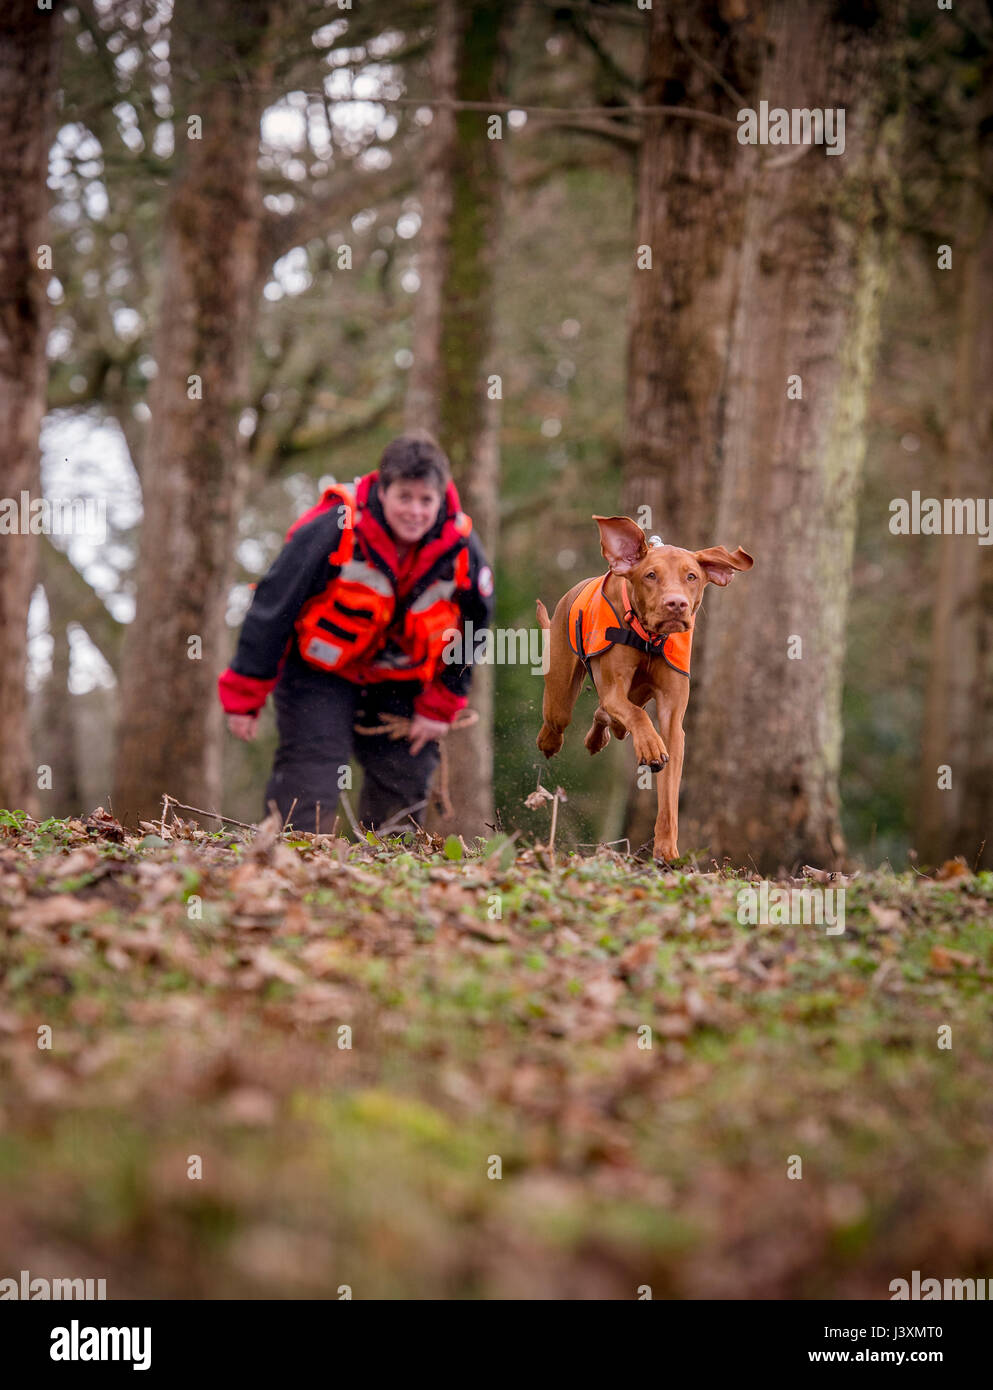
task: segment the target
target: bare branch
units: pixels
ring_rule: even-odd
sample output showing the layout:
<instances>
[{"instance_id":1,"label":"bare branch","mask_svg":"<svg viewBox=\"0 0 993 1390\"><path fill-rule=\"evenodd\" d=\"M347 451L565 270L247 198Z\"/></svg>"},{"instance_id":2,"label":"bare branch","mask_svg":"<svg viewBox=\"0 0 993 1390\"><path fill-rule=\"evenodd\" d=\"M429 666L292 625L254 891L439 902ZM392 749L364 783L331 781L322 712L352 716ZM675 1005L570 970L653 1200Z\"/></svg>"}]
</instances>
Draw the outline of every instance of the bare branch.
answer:
<instances>
[{"instance_id":1,"label":"bare branch","mask_svg":"<svg viewBox=\"0 0 993 1390\"><path fill-rule=\"evenodd\" d=\"M392 393L370 403L370 407L361 417L338 423L332 428L318 432L314 431L297 434L293 432L285 432L273 450L266 466L266 477L270 480L279 476L290 460L317 450L327 452L358 439L379 425L400 403L397 397Z\"/></svg>"},{"instance_id":2,"label":"bare branch","mask_svg":"<svg viewBox=\"0 0 993 1390\"><path fill-rule=\"evenodd\" d=\"M71 621L79 623L112 670L116 673L119 667L120 650L125 626L115 619L98 595L72 563L68 556L54 545L49 537L44 537L41 555L41 581L46 590L59 593L61 606L70 616Z\"/></svg>"},{"instance_id":3,"label":"bare branch","mask_svg":"<svg viewBox=\"0 0 993 1390\"><path fill-rule=\"evenodd\" d=\"M416 185L416 174L409 161L405 160L402 166L396 163L387 169L375 171L352 170L335 180L326 194L312 198L296 211L284 216L268 212L263 226L260 247L259 274L264 277L275 262L289 250L346 223L365 207L376 206L404 195Z\"/></svg>"},{"instance_id":4,"label":"bare branch","mask_svg":"<svg viewBox=\"0 0 993 1390\"><path fill-rule=\"evenodd\" d=\"M652 105L630 104L619 106L559 107L535 106L512 102L467 101L444 99L398 98L376 98L383 105L410 105L435 109L447 109L493 113L521 111L537 118L577 117L584 118L592 116L629 117L663 116L692 120L737 132L737 123L729 118L700 109L676 105Z\"/></svg>"},{"instance_id":5,"label":"bare branch","mask_svg":"<svg viewBox=\"0 0 993 1390\"><path fill-rule=\"evenodd\" d=\"M552 118L543 120L538 130L543 131L556 128L574 131L605 139L626 148L640 145L642 138L640 131L632 127L606 120L591 118Z\"/></svg>"}]
</instances>

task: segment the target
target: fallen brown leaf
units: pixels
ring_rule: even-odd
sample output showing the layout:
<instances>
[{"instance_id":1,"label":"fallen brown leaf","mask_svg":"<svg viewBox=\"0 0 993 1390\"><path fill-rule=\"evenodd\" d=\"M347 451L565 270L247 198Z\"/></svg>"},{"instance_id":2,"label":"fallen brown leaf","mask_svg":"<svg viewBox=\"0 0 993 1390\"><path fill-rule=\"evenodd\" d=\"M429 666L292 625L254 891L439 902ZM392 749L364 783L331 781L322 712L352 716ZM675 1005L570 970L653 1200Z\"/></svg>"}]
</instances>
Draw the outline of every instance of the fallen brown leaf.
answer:
<instances>
[{"instance_id":1,"label":"fallen brown leaf","mask_svg":"<svg viewBox=\"0 0 993 1390\"><path fill-rule=\"evenodd\" d=\"M904 920L900 911L896 908L884 906L870 902L869 911L878 928L885 931L901 928L904 924Z\"/></svg>"},{"instance_id":2,"label":"fallen brown leaf","mask_svg":"<svg viewBox=\"0 0 993 1390\"><path fill-rule=\"evenodd\" d=\"M929 954L929 962L931 969L938 973L950 973L956 965L965 968L971 968L976 964L977 956L937 945L933 945Z\"/></svg>"},{"instance_id":3,"label":"fallen brown leaf","mask_svg":"<svg viewBox=\"0 0 993 1390\"><path fill-rule=\"evenodd\" d=\"M953 879L972 876L967 864L962 856L957 857L945 861L935 874L936 881L947 881Z\"/></svg>"}]
</instances>

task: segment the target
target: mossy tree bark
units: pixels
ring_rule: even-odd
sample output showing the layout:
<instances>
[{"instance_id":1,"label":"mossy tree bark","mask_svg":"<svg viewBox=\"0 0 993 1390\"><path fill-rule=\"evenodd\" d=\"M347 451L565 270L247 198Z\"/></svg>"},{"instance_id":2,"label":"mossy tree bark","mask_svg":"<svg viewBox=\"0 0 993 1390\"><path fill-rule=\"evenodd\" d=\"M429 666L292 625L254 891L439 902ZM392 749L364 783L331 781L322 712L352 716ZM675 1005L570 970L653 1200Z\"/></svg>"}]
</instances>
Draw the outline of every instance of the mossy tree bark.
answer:
<instances>
[{"instance_id":1,"label":"mossy tree bark","mask_svg":"<svg viewBox=\"0 0 993 1390\"><path fill-rule=\"evenodd\" d=\"M644 118L637 177L636 247L651 249L652 267L634 269L628 347L626 418L621 511L637 519L648 508L647 526L672 544L695 549L714 544L725 377L738 274L748 181L757 164L757 152L738 143L735 128L693 119L656 115ZM715 0L689 6L663 0L650 10L642 99L645 105L681 106L735 123L739 107L752 104L761 65L764 3L754 0L733 7ZM625 830L635 847L651 839L657 809L654 787L637 788L633 755L617 766L630 788ZM705 669L706 625L701 624L694 641L694 669L698 681ZM685 725L692 730L692 705Z\"/></svg>"},{"instance_id":2,"label":"mossy tree bark","mask_svg":"<svg viewBox=\"0 0 993 1390\"><path fill-rule=\"evenodd\" d=\"M929 665L922 738L921 777L916 843L921 858L933 865L952 855L964 854L971 866L993 866L993 547L979 545L975 535L936 536L930 543L940 548L939 569L929 650ZM993 408L988 385L993 376L993 200L993 117L989 67L977 118L974 147L965 165L959 228L953 251L957 299L955 382L947 435L943 496L960 499L989 499L993 450Z\"/></svg>"},{"instance_id":3,"label":"mossy tree bark","mask_svg":"<svg viewBox=\"0 0 993 1390\"><path fill-rule=\"evenodd\" d=\"M40 268L39 249L51 242L46 230L49 196L47 187L48 159L57 81L60 19L57 13L39 10L34 0L10 0L0 11L0 473L4 496L19 505L23 491L33 500L40 498L39 434L45 406L48 309L46 287L51 271ZM38 804L32 761L26 686L28 612L36 576L39 536L17 533L0 535L0 757L0 806L36 811Z\"/></svg>"},{"instance_id":4,"label":"mossy tree bark","mask_svg":"<svg viewBox=\"0 0 993 1390\"><path fill-rule=\"evenodd\" d=\"M625 508L650 507L650 525L669 543L697 548L713 543L723 390L743 227L747 180L755 165L755 152L737 142L735 127L655 114L644 119L638 166L636 246L651 248L652 266L634 270L629 331L623 497ZM643 90L643 104L680 106L735 122L739 105L752 101L761 58L761 34L757 3L734 7L708 0L700 5L656 4L651 11Z\"/></svg>"},{"instance_id":5,"label":"mossy tree bark","mask_svg":"<svg viewBox=\"0 0 993 1390\"><path fill-rule=\"evenodd\" d=\"M78 748L77 721L78 702L70 690L71 648L69 634L70 624L77 623L88 632L96 608L105 615L107 628L113 628L114 620L65 555L46 539L41 551L39 577L44 589L49 611L49 625L53 643L51 672L37 705L34 745L40 762L53 768L53 788L40 794L41 808L46 815L78 815L93 808L83 806ZM76 604L81 592L91 596L91 601L81 610ZM105 806L110 784L109 775L103 797ZM100 649L104 655L111 644L105 641Z\"/></svg>"},{"instance_id":6,"label":"mossy tree bark","mask_svg":"<svg viewBox=\"0 0 993 1390\"><path fill-rule=\"evenodd\" d=\"M428 159L423 185L419 291L414 320L414 362L408 386L405 425L434 431L451 459L459 493L492 563L497 542L499 472L498 405L487 393L492 338L494 266L502 203L502 140L489 138L487 113L437 108L428 142ZM446 0L439 3L432 72L435 95L472 102L499 98L506 63L506 42L516 6L491 0L465 8ZM481 665L474 672L470 706L479 712L479 723L450 737L447 746L450 792L454 813L448 828L467 835L486 834L493 817L492 767L493 667Z\"/></svg>"},{"instance_id":7,"label":"mossy tree bark","mask_svg":"<svg viewBox=\"0 0 993 1390\"><path fill-rule=\"evenodd\" d=\"M177 6L171 35L177 153L163 229L160 307L154 354L158 370L150 392L152 418L142 473L144 515L137 572L136 617L127 632L122 659L121 712L114 810L129 822L155 814L166 791L190 805L219 810L222 719L215 682L226 652L224 619L238 518L246 485L245 451L237 430L240 410L247 404L257 311L262 203L257 167L260 120L267 98L276 7L274 0L199 0ZM201 121L200 138L189 138L189 119Z\"/></svg>"},{"instance_id":8,"label":"mossy tree bark","mask_svg":"<svg viewBox=\"0 0 993 1390\"><path fill-rule=\"evenodd\" d=\"M901 121L891 73L898 69L892 46L898 7L834 7L784 0L770 7L768 31L771 50L761 82L762 95L781 108L846 108L845 153L831 156L822 145L770 151L749 198L721 448L723 459L715 541L745 547L756 558L756 568L723 591L707 590L708 662L684 776L681 849L709 847L711 854L766 871L803 864L836 865L844 855L839 799L845 630L859 482L865 446L864 425L891 234L892 158ZM801 378L802 399L789 398L788 378Z\"/></svg>"}]
</instances>

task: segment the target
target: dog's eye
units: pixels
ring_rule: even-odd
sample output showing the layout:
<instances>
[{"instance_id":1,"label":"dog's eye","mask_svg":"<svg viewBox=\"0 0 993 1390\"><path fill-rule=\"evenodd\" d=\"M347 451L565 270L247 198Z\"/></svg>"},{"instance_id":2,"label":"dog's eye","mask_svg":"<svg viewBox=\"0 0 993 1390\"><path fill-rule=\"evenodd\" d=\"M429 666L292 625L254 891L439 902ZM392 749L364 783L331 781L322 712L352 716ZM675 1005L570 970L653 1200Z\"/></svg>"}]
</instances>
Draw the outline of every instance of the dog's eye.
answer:
<instances>
[{"instance_id":1,"label":"dog's eye","mask_svg":"<svg viewBox=\"0 0 993 1390\"><path fill-rule=\"evenodd\" d=\"M649 571L644 577L650 580L655 580L657 576L654 571Z\"/></svg>"},{"instance_id":2,"label":"dog's eye","mask_svg":"<svg viewBox=\"0 0 993 1390\"><path fill-rule=\"evenodd\" d=\"M686 579L688 581L695 581L699 578L696 574L691 572L691 573L687 574Z\"/></svg>"}]
</instances>

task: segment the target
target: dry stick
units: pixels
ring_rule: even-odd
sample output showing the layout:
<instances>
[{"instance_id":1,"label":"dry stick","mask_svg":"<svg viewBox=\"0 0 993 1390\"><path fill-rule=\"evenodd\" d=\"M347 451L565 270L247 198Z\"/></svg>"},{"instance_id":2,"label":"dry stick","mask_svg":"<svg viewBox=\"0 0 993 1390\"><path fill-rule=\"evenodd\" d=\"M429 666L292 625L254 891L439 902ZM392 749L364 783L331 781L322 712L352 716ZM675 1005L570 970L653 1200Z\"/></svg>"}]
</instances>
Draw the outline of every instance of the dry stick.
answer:
<instances>
[{"instance_id":1,"label":"dry stick","mask_svg":"<svg viewBox=\"0 0 993 1390\"><path fill-rule=\"evenodd\" d=\"M316 803L315 812L315 835L319 835L320 831L320 802L319 799Z\"/></svg>"},{"instance_id":2,"label":"dry stick","mask_svg":"<svg viewBox=\"0 0 993 1390\"><path fill-rule=\"evenodd\" d=\"M558 792L554 794L553 801L549 847L550 864L553 869L555 864L554 851L554 847L559 799Z\"/></svg>"},{"instance_id":3,"label":"dry stick","mask_svg":"<svg viewBox=\"0 0 993 1390\"><path fill-rule=\"evenodd\" d=\"M622 837L614 841L580 842L574 842L574 847L579 848L589 847L598 848L602 847L609 848L615 845L623 843L628 846L627 853L630 857L630 841L628 837Z\"/></svg>"},{"instance_id":4,"label":"dry stick","mask_svg":"<svg viewBox=\"0 0 993 1390\"><path fill-rule=\"evenodd\" d=\"M437 807L441 816L447 819L453 817L454 811L449 794L448 761L447 750L443 742L439 747L439 760L437 780L437 787L433 789Z\"/></svg>"},{"instance_id":5,"label":"dry stick","mask_svg":"<svg viewBox=\"0 0 993 1390\"><path fill-rule=\"evenodd\" d=\"M345 811L351 827L358 840L361 841L363 837L353 813L348 799L346 794L343 790L340 795L340 801Z\"/></svg>"},{"instance_id":6,"label":"dry stick","mask_svg":"<svg viewBox=\"0 0 993 1390\"><path fill-rule=\"evenodd\" d=\"M173 806L218 819L228 824L233 824L245 829L256 829L254 825L243 822L217 812L212 812L193 806L180 803L169 795L164 795L164 811L166 802Z\"/></svg>"},{"instance_id":7,"label":"dry stick","mask_svg":"<svg viewBox=\"0 0 993 1390\"><path fill-rule=\"evenodd\" d=\"M423 808L428 804L428 798L424 798L418 802L403 808L388 819L377 831L380 836L390 832L394 827L394 823L410 813Z\"/></svg>"},{"instance_id":8,"label":"dry stick","mask_svg":"<svg viewBox=\"0 0 993 1390\"><path fill-rule=\"evenodd\" d=\"M298 797L294 797L289 809L286 819L283 821L282 828L286 828L290 824L293 811L297 803Z\"/></svg>"}]
</instances>

